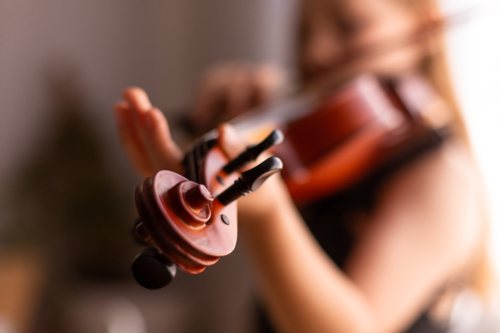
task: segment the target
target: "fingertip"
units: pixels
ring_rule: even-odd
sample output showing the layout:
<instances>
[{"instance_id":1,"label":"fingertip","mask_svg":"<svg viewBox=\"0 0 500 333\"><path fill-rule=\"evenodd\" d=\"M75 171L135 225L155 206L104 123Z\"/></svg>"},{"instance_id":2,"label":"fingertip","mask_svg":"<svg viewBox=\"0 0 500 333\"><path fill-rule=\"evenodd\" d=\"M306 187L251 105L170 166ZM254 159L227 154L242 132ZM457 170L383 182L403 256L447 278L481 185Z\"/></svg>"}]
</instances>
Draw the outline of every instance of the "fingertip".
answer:
<instances>
[{"instance_id":1,"label":"fingertip","mask_svg":"<svg viewBox=\"0 0 500 333\"><path fill-rule=\"evenodd\" d=\"M158 108L154 107L148 112L150 115L150 117L154 119L165 118L163 114Z\"/></svg>"},{"instance_id":2,"label":"fingertip","mask_svg":"<svg viewBox=\"0 0 500 333\"><path fill-rule=\"evenodd\" d=\"M219 133L218 142L227 155L231 158L235 157L244 150L247 144L246 140L230 125L225 123L219 126L218 129Z\"/></svg>"},{"instance_id":3,"label":"fingertip","mask_svg":"<svg viewBox=\"0 0 500 333\"><path fill-rule=\"evenodd\" d=\"M152 130L162 123L166 123L166 120L163 114L160 110L156 108L153 108L145 114L145 123L146 129L151 130Z\"/></svg>"},{"instance_id":4,"label":"fingertip","mask_svg":"<svg viewBox=\"0 0 500 333\"><path fill-rule=\"evenodd\" d=\"M238 136L239 136L234 127L227 123L222 123L218 128L220 137L223 137L224 139L229 138L235 138Z\"/></svg>"},{"instance_id":5,"label":"fingertip","mask_svg":"<svg viewBox=\"0 0 500 333\"><path fill-rule=\"evenodd\" d=\"M129 109L129 105L124 101L119 101L114 104L113 109L114 110L117 112L124 111Z\"/></svg>"},{"instance_id":6,"label":"fingertip","mask_svg":"<svg viewBox=\"0 0 500 333\"><path fill-rule=\"evenodd\" d=\"M144 112L149 111L152 107L151 103L147 94L142 88L136 87L131 87L124 90L123 94L123 98L129 103L131 107L138 111Z\"/></svg>"},{"instance_id":7,"label":"fingertip","mask_svg":"<svg viewBox=\"0 0 500 333\"><path fill-rule=\"evenodd\" d=\"M124 90L122 94L123 97L127 99L127 96L129 96L132 94L138 93L141 94L146 94L145 90L137 86L131 86L124 89Z\"/></svg>"}]
</instances>

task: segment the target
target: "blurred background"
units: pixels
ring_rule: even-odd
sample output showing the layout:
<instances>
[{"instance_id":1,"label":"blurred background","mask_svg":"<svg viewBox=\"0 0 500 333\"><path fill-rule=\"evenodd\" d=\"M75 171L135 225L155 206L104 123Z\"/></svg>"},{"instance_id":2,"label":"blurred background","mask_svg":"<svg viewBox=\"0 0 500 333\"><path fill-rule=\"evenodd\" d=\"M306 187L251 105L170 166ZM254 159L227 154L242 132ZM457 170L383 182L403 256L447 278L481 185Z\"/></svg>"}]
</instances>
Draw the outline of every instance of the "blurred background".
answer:
<instances>
[{"instance_id":1,"label":"blurred background","mask_svg":"<svg viewBox=\"0 0 500 333\"><path fill-rule=\"evenodd\" d=\"M169 287L155 292L144 290L131 280L129 265L139 248L134 246L128 232L135 215L132 192L139 179L132 170L119 143L111 109L124 88L133 85L141 86L149 93L153 103L172 117L190 105L201 73L209 67L225 61L246 60L259 63L270 62L283 65L293 78L294 20L297 10L297 0L168 0L158 1L108 0L67 1L57 0L0 0L0 332L199 332L251 332L253 317L251 277L240 248L198 277L181 273ZM500 10L482 10L471 19L451 28L448 34L449 53L458 94L464 110L487 188L492 215L492 253L496 266L500 266L500 132L497 128L500 121ZM479 5L478 0L442 0L444 13L453 14Z\"/></svg>"}]
</instances>

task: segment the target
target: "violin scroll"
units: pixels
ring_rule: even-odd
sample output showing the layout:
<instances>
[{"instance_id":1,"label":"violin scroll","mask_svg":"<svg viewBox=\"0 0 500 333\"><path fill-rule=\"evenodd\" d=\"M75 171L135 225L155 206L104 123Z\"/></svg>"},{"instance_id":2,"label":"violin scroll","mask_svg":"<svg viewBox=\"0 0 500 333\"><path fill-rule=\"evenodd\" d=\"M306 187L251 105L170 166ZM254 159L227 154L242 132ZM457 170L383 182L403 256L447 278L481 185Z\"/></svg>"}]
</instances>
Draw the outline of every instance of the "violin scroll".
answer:
<instances>
[{"instance_id":1,"label":"violin scroll","mask_svg":"<svg viewBox=\"0 0 500 333\"><path fill-rule=\"evenodd\" d=\"M141 243L155 246L147 249L136 258L132 266L133 274L139 284L148 289L159 289L171 282L175 276L176 266L189 274L200 274L206 267L214 264L223 256L230 254L235 248L237 236L237 223L236 199L258 189L265 180L282 169L283 165L279 158L273 156L250 170L243 172L239 178L235 172L251 161L256 159L259 154L268 148L282 141L284 135L279 131L273 131L264 141L257 145L249 147L233 161L229 161L213 139L199 142L185 158L185 165L192 167L185 172L190 179L168 170L160 171L137 186L135 193L136 206L141 220L134 228L134 236Z\"/></svg>"}]
</instances>

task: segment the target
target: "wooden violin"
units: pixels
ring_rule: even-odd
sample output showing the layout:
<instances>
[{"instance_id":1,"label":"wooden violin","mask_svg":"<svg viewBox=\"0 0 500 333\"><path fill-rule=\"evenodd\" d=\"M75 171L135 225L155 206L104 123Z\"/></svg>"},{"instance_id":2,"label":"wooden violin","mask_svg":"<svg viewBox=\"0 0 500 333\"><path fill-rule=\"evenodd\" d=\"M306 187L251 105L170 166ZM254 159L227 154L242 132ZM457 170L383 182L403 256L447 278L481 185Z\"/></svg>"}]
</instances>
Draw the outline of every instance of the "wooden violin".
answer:
<instances>
[{"instance_id":1,"label":"wooden violin","mask_svg":"<svg viewBox=\"0 0 500 333\"><path fill-rule=\"evenodd\" d=\"M370 74L363 74L341 85L331 80L331 75L327 73L317 81L318 86L241 116L229 122L252 142L257 142L267 135L271 128L279 128L286 136L275 131L259 144L252 146L233 161L228 160L217 145L216 133L209 133L195 144L184 160L186 175L182 176L169 171L161 171L138 186L135 193L136 203L141 220L135 227L135 235L139 241L156 246L145 250L135 261L132 268L136 280L146 288L155 289L169 283L175 274L175 266L191 274L198 274L234 249L237 236L236 210L235 199L257 189L266 178L283 168L283 178L296 205L304 205L343 190L363 180L386 166L415 152L441 143L452 126L450 113L427 80L418 74L409 74L393 80L382 80ZM386 52L405 44L416 42L440 30L445 22L438 22L409 40L391 41L375 52ZM235 173L264 150L283 140L282 144L272 150L280 159L272 158L253 169L242 173L240 177ZM351 66L346 66L343 74L335 67L335 77L342 81L351 76ZM360 56L369 56L374 52L363 52Z\"/></svg>"},{"instance_id":2,"label":"wooden violin","mask_svg":"<svg viewBox=\"0 0 500 333\"><path fill-rule=\"evenodd\" d=\"M166 170L160 171L137 186L135 192L135 200L140 219L134 229L135 236L142 243L155 246L145 250L136 258L132 266L132 271L138 283L149 289L161 288L170 282L175 275L177 267L190 274L200 274L206 267L214 264L223 256L230 254L235 248L237 236L237 215L236 200L240 197L257 190L265 180L282 169L282 163L278 157L271 157L255 167L238 175L238 171L250 162L255 160L263 151L281 142L283 138L281 131L275 130L260 143L249 147L233 160L229 161L218 145L216 138L202 139L196 142L185 157L183 162L186 172L185 176Z\"/></svg>"},{"instance_id":3,"label":"wooden violin","mask_svg":"<svg viewBox=\"0 0 500 333\"><path fill-rule=\"evenodd\" d=\"M155 244L156 248L148 248L134 262L133 271L137 281L146 288L155 289L169 283L175 274L175 265L188 273L197 274L234 250L237 236L236 210L235 199L257 189L269 176L281 170L284 163L283 176L292 197L297 204L302 205L335 193L362 180L379 169L414 152L439 143L447 136L451 118L428 82L421 76L413 74L391 81L382 80L365 73L332 92L315 98L302 98L298 103L279 105L273 111L233 122L236 128L254 138L271 126L281 129L272 131L261 143L251 146L234 160L229 162L218 146L215 133L209 133L196 143L184 159L185 177L169 171L161 171L137 186L135 194L137 208L142 221L135 227L135 234L141 241ZM253 169L242 173L239 179L235 172L257 157L263 151L272 147L277 157L272 157Z\"/></svg>"},{"instance_id":4,"label":"wooden violin","mask_svg":"<svg viewBox=\"0 0 500 333\"><path fill-rule=\"evenodd\" d=\"M269 112L258 113L251 117L245 116L231 123L240 131L250 137L259 137L255 128L280 128L285 134L284 143L274 148L274 153L281 158L284 164L283 177L293 199L297 205L303 205L340 191L360 181L382 167L415 151L440 142L447 134L451 126L452 117L442 99L437 95L428 81L418 74L409 74L394 80L383 80L369 74L363 74L353 79L346 84L327 93L301 96L292 101L287 101L277 105Z\"/></svg>"}]
</instances>

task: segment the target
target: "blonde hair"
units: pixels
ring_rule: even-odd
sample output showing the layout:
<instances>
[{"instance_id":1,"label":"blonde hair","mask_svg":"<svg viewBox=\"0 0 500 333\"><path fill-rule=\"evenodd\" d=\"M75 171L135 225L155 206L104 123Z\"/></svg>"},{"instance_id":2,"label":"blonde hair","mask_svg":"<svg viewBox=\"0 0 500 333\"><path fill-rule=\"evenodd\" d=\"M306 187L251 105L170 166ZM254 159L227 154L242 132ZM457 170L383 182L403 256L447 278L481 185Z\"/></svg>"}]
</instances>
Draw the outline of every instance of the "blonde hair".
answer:
<instances>
[{"instance_id":1,"label":"blonde hair","mask_svg":"<svg viewBox=\"0 0 500 333\"><path fill-rule=\"evenodd\" d=\"M443 29L439 28L439 23L437 27L432 27L429 36L425 41L429 43L429 52L422 61L420 69L421 73L425 76L434 88L437 93L446 103L453 116L454 130L454 136L464 142L470 150L471 149L469 137L466 125L455 94L450 73L445 45L445 35ZM479 254L478 263L469 277L469 285L486 299L490 295L494 285L494 274L488 257L487 242L485 242L482 248L478 249ZM421 17L423 24L433 24L436 18L442 18L437 1L435 0L394 0L404 5ZM299 70L303 75L303 49L304 37L301 25L299 33ZM485 226L489 226L489 217L485 206L483 222ZM306 21L302 9L300 18L302 24ZM485 240L486 240L488 232L485 232Z\"/></svg>"},{"instance_id":2,"label":"blonde hair","mask_svg":"<svg viewBox=\"0 0 500 333\"><path fill-rule=\"evenodd\" d=\"M465 143L470 150L471 148L467 127L456 96L451 78L447 54L445 46L445 35L444 30L440 29L432 33L431 38L432 50L430 54L423 60L421 69L422 73L433 86L436 91L446 102L450 111L453 115L454 131L455 136ZM485 240L479 250L479 257L475 269L470 278L470 286L485 299L489 297L495 284L495 275L488 254L488 246L487 237L489 233L486 231L484 236ZM434 11L440 15L438 5L435 0L397 0L401 2L405 2L411 6L413 10L421 13L425 24L426 15L425 11ZM485 204L482 221L487 229L489 225L489 216L487 208Z\"/></svg>"},{"instance_id":3,"label":"blonde hair","mask_svg":"<svg viewBox=\"0 0 500 333\"><path fill-rule=\"evenodd\" d=\"M445 35L443 29L434 29L429 36L430 41L429 43L430 53L422 62L421 72L433 86L436 91L446 102L454 117L455 129L455 134L466 143L470 146L469 137L464 118L459 106L452 82L450 72L445 44ZM397 0L405 3L411 7L410 9L420 14L423 24L430 24L428 12L433 12L437 15L441 16L436 0Z\"/></svg>"}]
</instances>

